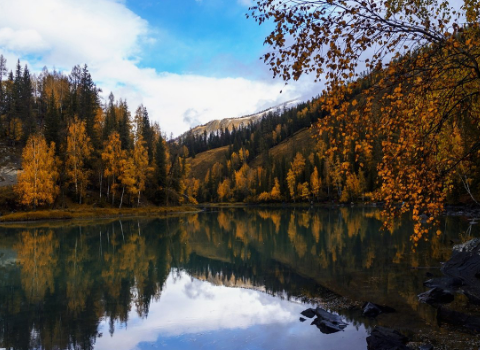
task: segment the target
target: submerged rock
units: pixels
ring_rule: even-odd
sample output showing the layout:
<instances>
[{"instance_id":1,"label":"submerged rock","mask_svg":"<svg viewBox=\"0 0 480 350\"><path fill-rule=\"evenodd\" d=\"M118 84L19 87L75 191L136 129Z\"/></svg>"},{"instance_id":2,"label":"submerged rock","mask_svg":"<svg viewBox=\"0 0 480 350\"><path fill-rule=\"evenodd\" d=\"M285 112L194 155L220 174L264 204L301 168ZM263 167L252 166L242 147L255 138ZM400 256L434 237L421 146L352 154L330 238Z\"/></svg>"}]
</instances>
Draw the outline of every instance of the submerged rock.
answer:
<instances>
[{"instance_id":1,"label":"submerged rock","mask_svg":"<svg viewBox=\"0 0 480 350\"><path fill-rule=\"evenodd\" d=\"M391 313L396 312L396 310L392 308L387 306L383 306L369 302L368 302L364 304L362 308L362 312L363 316L368 317L374 318L378 316L379 314L384 313Z\"/></svg>"},{"instance_id":2,"label":"submerged rock","mask_svg":"<svg viewBox=\"0 0 480 350\"><path fill-rule=\"evenodd\" d=\"M453 302L454 298L454 295L447 291L437 287L435 287L426 292L419 294L418 297L421 302L426 303L431 305L446 304Z\"/></svg>"},{"instance_id":3,"label":"submerged rock","mask_svg":"<svg viewBox=\"0 0 480 350\"><path fill-rule=\"evenodd\" d=\"M480 317L476 316L470 315L456 311L451 310L443 307L440 307L437 312L437 320L441 323L446 323L466 329L475 333L480 333Z\"/></svg>"},{"instance_id":4,"label":"submerged rock","mask_svg":"<svg viewBox=\"0 0 480 350\"><path fill-rule=\"evenodd\" d=\"M406 350L411 349L405 345L408 343L408 338L397 331L388 328L376 326L372 331L370 335L366 340L368 350Z\"/></svg>"}]
</instances>

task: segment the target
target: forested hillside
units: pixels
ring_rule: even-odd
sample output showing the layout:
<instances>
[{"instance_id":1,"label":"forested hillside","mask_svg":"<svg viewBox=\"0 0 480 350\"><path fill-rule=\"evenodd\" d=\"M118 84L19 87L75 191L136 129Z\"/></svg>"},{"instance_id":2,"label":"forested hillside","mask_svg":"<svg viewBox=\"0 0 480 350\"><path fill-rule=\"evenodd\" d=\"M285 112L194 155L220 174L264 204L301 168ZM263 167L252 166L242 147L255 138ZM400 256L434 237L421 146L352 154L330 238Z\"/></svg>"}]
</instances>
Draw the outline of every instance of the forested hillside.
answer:
<instances>
[{"instance_id":1,"label":"forested hillside","mask_svg":"<svg viewBox=\"0 0 480 350\"><path fill-rule=\"evenodd\" d=\"M384 160L385 154L382 148L386 140L384 136L367 135L364 131L356 143L351 141L350 148L339 147L349 141L349 134L336 130L321 133L317 125L329 115L325 106L326 94L281 113L270 113L257 122L231 131L227 129L199 136L187 133L179 142L189 149L191 170L189 177L194 185L192 194L201 202L267 202L334 201L347 203L359 201L377 200L382 184L379 180L380 165ZM469 168L463 168L463 172L453 179L448 194L447 203L474 203L479 192L480 176L475 163L470 162ZM348 113L355 114L359 105L365 103L367 93L383 76L376 72L361 75L357 80L351 83L349 93L344 96L348 104ZM380 100L389 95L385 91L377 95L377 102L373 103L372 109L381 109ZM456 133L452 141L462 145L462 137Z\"/></svg>"},{"instance_id":2,"label":"forested hillside","mask_svg":"<svg viewBox=\"0 0 480 350\"><path fill-rule=\"evenodd\" d=\"M14 188L14 199L8 203L12 208L16 206L35 208L46 205L64 207L69 203L85 203L103 206L142 205L150 201L157 204L195 202L195 198L189 198L184 194L186 187L185 178L187 171L185 159L187 154L185 149L166 144L159 125L151 122L146 106L140 105L132 114L126 100L118 100L110 93L107 103L102 104L99 94L101 90L95 85L87 66L75 66L69 75L45 69L38 75L31 75L29 69L18 61L15 70L8 72L6 59L0 55L0 141L7 146L22 149L22 171L18 177L18 183Z\"/></svg>"}]
</instances>

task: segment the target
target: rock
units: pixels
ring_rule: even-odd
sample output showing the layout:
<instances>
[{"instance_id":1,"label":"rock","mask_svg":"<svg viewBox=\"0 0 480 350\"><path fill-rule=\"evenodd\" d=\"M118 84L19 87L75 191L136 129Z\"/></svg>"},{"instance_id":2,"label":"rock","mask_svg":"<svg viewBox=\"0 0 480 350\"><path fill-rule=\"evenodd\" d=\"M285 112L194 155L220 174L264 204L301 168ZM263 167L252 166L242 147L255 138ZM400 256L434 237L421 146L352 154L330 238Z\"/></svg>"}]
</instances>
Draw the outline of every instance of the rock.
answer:
<instances>
[{"instance_id":1,"label":"rock","mask_svg":"<svg viewBox=\"0 0 480 350\"><path fill-rule=\"evenodd\" d=\"M476 238L462 244L456 245L453 248L453 253L451 259L449 260L442 266L441 271L448 277L459 279L462 281L461 291L467 296L472 303L480 304L480 279L476 277L480 269L480 239Z\"/></svg>"},{"instance_id":2,"label":"rock","mask_svg":"<svg viewBox=\"0 0 480 350\"><path fill-rule=\"evenodd\" d=\"M426 303L432 305L445 304L453 302L454 298L454 295L447 291L437 287L435 287L426 292L419 294L418 297L421 302Z\"/></svg>"},{"instance_id":3,"label":"rock","mask_svg":"<svg viewBox=\"0 0 480 350\"><path fill-rule=\"evenodd\" d=\"M375 326L370 335L367 339L367 350L405 350L410 349L406 345L409 339L397 331L383 327Z\"/></svg>"},{"instance_id":4,"label":"rock","mask_svg":"<svg viewBox=\"0 0 480 350\"><path fill-rule=\"evenodd\" d=\"M442 277L438 278L433 278L428 280L424 282L425 287L433 288L437 287L451 292L456 290L463 285L463 280L459 278L453 277Z\"/></svg>"},{"instance_id":5,"label":"rock","mask_svg":"<svg viewBox=\"0 0 480 350\"><path fill-rule=\"evenodd\" d=\"M312 323L312 325L316 325L320 330L322 333L326 334L330 334L338 332L343 330L348 325L344 324L335 324L329 321L320 319L321 318L316 318Z\"/></svg>"},{"instance_id":6,"label":"rock","mask_svg":"<svg viewBox=\"0 0 480 350\"><path fill-rule=\"evenodd\" d=\"M433 345L429 344L424 344L426 345L422 345L417 349L420 350L434 350L434 349Z\"/></svg>"},{"instance_id":7,"label":"rock","mask_svg":"<svg viewBox=\"0 0 480 350\"><path fill-rule=\"evenodd\" d=\"M362 308L362 312L363 316L368 317L374 318L378 316L379 314L384 313L392 313L396 311L396 310L392 308L387 306L383 306L369 302L368 302L364 304Z\"/></svg>"},{"instance_id":8,"label":"rock","mask_svg":"<svg viewBox=\"0 0 480 350\"><path fill-rule=\"evenodd\" d=\"M342 319L339 315L333 314L323 309L318 307L314 311L318 317L312 322L312 325L316 325L322 333L327 334L335 333L343 330L348 325Z\"/></svg>"},{"instance_id":9,"label":"rock","mask_svg":"<svg viewBox=\"0 0 480 350\"><path fill-rule=\"evenodd\" d=\"M441 323L447 323L464 328L464 329L478 333L480 332L480 317L467 314L455 311L442 307L440 307L437 312L437 320Z\"/></svg>"},{"instance_id":10,"label":"rock","mask_svg":"<svg viewBox=\"0 0 480 350\"><path fill-rule=\"evenodd\" d=\"M308 318L312 318L316 316L316 314L314 310L310 308L308 309L307 309L301 312L302 315Z\"/></svg>"},{"instance_id":11,"label":"rock","mask_svg":"<svg viewBox=\"0 0 480 350\"><path fill-rule=\"evenodd\" d=\"M342 324L347 325L342 319L339 315L336 315L329 312L321 308L317 307L315 310L316 315L322 320L328 321L335 324Z\"/></svg>"}]
</instances>

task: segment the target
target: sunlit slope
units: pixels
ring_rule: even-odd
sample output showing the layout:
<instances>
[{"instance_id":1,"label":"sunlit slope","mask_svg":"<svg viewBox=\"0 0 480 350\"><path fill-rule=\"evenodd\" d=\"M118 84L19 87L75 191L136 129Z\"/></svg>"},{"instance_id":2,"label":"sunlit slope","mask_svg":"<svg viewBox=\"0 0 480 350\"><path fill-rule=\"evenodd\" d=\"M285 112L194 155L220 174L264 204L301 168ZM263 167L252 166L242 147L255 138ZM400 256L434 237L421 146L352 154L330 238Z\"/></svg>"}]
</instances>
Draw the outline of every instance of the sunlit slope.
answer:
<instances>
[{"instance_id":1,"label":"sunlit slope","mask_svg":"<svg viewBox=\"0 0 480 350\"><path fill-rule=\"evenodd\" d=\"M228 150L229 146L224 146L203 152L196 155L195 158L189 158L190 170L190 177L193 177L197 179L204 180L208 170L211 169L216 162L222 162L225 157L225 154Z\"/></svg>"},{"instance_id":2,"label":"sunlit slope","mask_svg":"<svg viewBox=\"0 0 480 350\"><path fill-rule=\"evenodd\" d=\"M316 133L314 128L304 128L295 133L291 137L287 138L269 150L269 156L274 160L280 160L284 157L287 163L292 161L296 153L299 152L305 153L304 150L309 150L313 152L317 141L315 137ZM265 158L261 155L259 155L249 163L249 167L255 167L262 166Z\"/></svg>"}]
</instances>

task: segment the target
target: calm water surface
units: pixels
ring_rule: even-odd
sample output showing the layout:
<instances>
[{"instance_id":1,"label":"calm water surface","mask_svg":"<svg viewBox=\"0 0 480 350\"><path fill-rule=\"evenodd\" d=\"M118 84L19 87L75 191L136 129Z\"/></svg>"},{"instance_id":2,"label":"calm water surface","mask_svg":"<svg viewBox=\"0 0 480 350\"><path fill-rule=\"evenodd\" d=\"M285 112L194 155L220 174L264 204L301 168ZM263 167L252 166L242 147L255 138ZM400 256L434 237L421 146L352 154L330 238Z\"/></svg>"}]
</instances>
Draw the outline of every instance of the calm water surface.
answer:
<instances>
[{"instance_id":1,"label":"calm water surface","mask_svg":"<svg viewBox=\"0 0 480 350\"><path fill-rule=\"evenodd\" d=\"M476 229L468 230L468 222L459 218L446 218L442 224L446 233L414 247L409 238L414 227L407 219L389 232L381 232L381 219L377 210L356 208L335 209L228 209L176 218L44 224L39 226L0 228L0 348L23 349L266 349L366 349L366 337L375 324L393 327L408 335L414 332L447 332L435 322L435 309L417 302L416 294L426 291L423 285L427 272L438 276L440 263L450 257L452 243L476 235ZM318 303L341 315L348 324L343 332L325 335L309 321L300 322L300 312ZM376 320L363 318L359 311L342 308L340 295L359 302L370 301L395 307L399 313L381 316Z\"/></svg>"}]
</instances>

